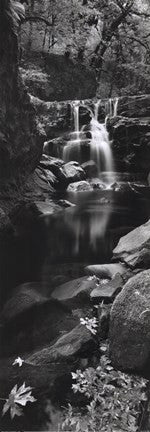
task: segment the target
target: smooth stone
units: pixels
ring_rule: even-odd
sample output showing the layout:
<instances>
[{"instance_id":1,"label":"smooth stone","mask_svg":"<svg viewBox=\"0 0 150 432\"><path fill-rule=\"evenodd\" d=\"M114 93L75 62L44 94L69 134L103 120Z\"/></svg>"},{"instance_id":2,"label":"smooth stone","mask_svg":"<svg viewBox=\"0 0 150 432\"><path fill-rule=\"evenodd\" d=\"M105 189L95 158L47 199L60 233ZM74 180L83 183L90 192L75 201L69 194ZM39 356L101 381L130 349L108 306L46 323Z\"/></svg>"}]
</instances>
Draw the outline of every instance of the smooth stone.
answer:
<instances>
[{"instance_id":1,"label":"smooth stone","mask_svg":"<svg viewBox=\"0 0 150 432\"><path fill-rule=\"evenodd\" d=\"M90 293L96 286L96 281L85 276L77 279L72 280L63 284L59 286L52 292L51 296L56 299L62 301L72 300L76 298L80 299L81 297L81 301L83 297L89 299L90 297Z\"/></svg>"},{"instance_id":2,"label":"smooth stone","mask_svg":"<svg viewBox=\"0 0 150 432\"><path fill-rule=\"evenodd\" d=\"M149 219L146 223L138 227L124 236L120 239L118 244L114 250L113 251L113 257L115 260L119 260L124 262L129 266L132 268L139 267L141 267L148 268L150 264L150 221Z\"/></svg>"},{"instance_id":3,"label":"smooth stone","mask_svg":"<svg viewBox=\"0 0 150 432\"><path fill-rule=\"evenodd\" d=\"M90 331L84 326L80 324L74 328L70 332L65 334L59 338L55 344L49 347L39 351L28 357L26 359L34 365L43 366L51 366L51 363L57 362L57 370L59 362L64 361L67 363L68 360L74 356L77 356L81 352L86 351L88 347L89 349L91 342L93 346L93 337Z\"/></svg>"},{"instance_id":4,"label":"smooth stone","mask_svg":"<svg viewBox=\"0 0 150 432\"><path fill-rule=\"evenodd\" d=\"M35 204L40 214L40 215L47 216L45 215L50 215L62 210L61 206L57 204L52 200L48 200L44 201L35 201Z\"/></svg>"},{"instance_id":5,"label":"smooth stone","mask_svg":"<svg viewBox=\"0 0 150 432\"><path fill-rule=\"evenodd\" d=\"M123 279L120 274L116 274L111 280L105 283L100 282L99 287L95 288L91 293L90 296L91 300L95 302L99 301L103 301L103 300L108 303L112 302L117 294L119 293L123 285L124 284Z\"/></svg>"},{"instance_id":6,"label":"smooth stone","mask_svg":"<svg viewBox=\"0 0 150 432\"><path fill-rule=\"evenodd\" d=\"M11 388L13 388L16 383L26 383L33 387L33 394L39 398L42 392L47 398L47 394L54 396L57 392L58 388L56 385L56 380L61 387L61 378L66 379L66 375L71 378L71 373L75 368L81 369L82 360L86 358L88 359L97 348L97 344L90 331L83 325L77 325L69 331L69 329L55 341L51 343L50 342L42 349L36 349L33 354L32 351L25 354L22 357L24 361L22 367L12 366L15 356L9 358L0 360L0 385L2 398L9 394Z\"/></svg>"},{"instance_id":7,"label":"smooth stone","mask_svg":"<svg viewBox=\"0 0 150 432\"><path fill-rule=\"evenodd\" d=\"M75 182L82 180L84 180L86 177L85 171L83 169L79 164L79 163L75 161L71 161L63 165L63 171L68 181L68 183Z\"/></svg>"},{"instance_id":8,"label":"smooth stone","mask_svg":"<svg viewBox=\"0 0 150 432\"><path fill-rule=\"evenodd\" d=\"M89 275L95 275L99 278L106 278L110 279L116 275L118 272L121 276L126 270L125 266L121 263L111 263L109 264L100 264L92 265L85 267L85 273Z\"/></svg>"},{"instance_id":9,"label":"smooth stone","mask_svg":"<svg viewBox=\"0 0 150 432\"><path fill-rule=\"evenodd\" d=\"M150 270L145 270L130 279L124 286L121 292L117 297L112 307L110 317L110 331L109 335L110 345L110 354L112 362L115 368L122 368L128 370L140 370L144 371L147 363L149 370L150 352Z\"/></svg>"}]
</instances>

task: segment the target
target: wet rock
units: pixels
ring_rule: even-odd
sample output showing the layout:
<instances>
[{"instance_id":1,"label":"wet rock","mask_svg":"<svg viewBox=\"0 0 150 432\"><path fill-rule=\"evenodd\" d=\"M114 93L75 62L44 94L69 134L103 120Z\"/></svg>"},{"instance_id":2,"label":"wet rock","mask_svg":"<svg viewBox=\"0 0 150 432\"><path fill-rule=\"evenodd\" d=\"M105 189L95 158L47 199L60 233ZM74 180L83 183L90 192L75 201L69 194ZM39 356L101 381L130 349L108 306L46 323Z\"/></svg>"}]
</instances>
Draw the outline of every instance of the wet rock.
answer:
<instances>
[{"instance_id":1,"label":"wet rock","mask_svg":"<svg viewBox=\"0 0 150 432\"><path fill-rule=\"evenodd\" d=\"M50 177L52 172L53 174L57 180L57 182L56 187L62 189L67 187L69 183L79 181L85 179L86 175L84 171L77 161L72 161L65 164L64 163L61 159L56 158L44 155L43 155L42 159L40 163L42 167L46 169L46 174L49 169L50 173Z\"/></svg>"},{"instance_id":2,"label":"wet rock","mask_svg":"<svg viewBox=\"0 0 150 432\"><path fill-rule=\"evenodd\" d=\"M126 235L120 239L119 243L113 251L113 258L124 262L129 266L132 268L139 267L143 268L148 268L150 264L150 219L149 221L130 232Z\"/></svg>"},{"instance_id":3,"label":"wet rock","mask_svg":"<svg viewBox=\"0 0 150 432\"><path fill-rule=\"evenodd\" d=\"M106 278L111 279L118 273L121 275L123 275L126 270L124 264L120 263L113 263L108 264L100 264L92 265L85 267L85 273L89 275L94 275L101 279Z\"/></svg>"},{"instance_id":4,"label":"wet rock","mask_svg":"<svg viewBox=\"0 0 150 432\"><path fill-rule=\"evenodd\" d=\"M145 172L145 176L147 175L150 169L150 148L149 144L150 140L149 136L150 132L150 120L146 119L120 117L116 118L112 118L110 121L110 138L113 140L112 145L115 163L119 170L120 162L121 162L123 171L124 170L139 172Z\"/></svg>"},{"instance_id":5,"label":"wet rock","mask_svg":"<svg viewBox=\"0 0 150 432\"><path fill-rule=\"evenodd\" d=\"M6 303L3 308L0 318L1 323L8 321L25 311L32 307L34 305L39 304L43 304L44 301L45 303L46 298L36 289L34 288L38 287L38 283L25 283L14 290L13 295Z\"/></svg>"},{"instance_id":6,"label":"wet rock","mask_svg":"<svg viewBox=\"0 0 150 432\"><path fill-rule=\"evenodd\" d=\"M39 198L44 199L52 195L52 194L55 190L56 186L57 188L58 181L55 175L47 169L44 169L40 167L36 168L32 175L29 176L26 182L25 189L25 196L34 200L35 199Z\"/></svg>"},{"instance_id":7,"label":"wet rock","mask_svg":"<svg viewBox=\"0 0 150 432\"><path fill-rule=\"evenodd\" d=\"M82 352L82 354L86 352L90 349L90 345L94 346L93 338L91 332L87 330L85 326L79 325L68 333L65 334L60 338L57 341L53 346L44 349L28 357L27 356L27 361L31 362L33 365L46 366L50 367L51 363L57 362L57 366L58 368L59 362L64 361L67 367L68 360L69 361L78 355ZM60 363L60 367L62 366ZM73 368L73 362L72 365Z\"/></svg>"},{"instance_id":8,"label":"wet rock","mask_svg":"<svg viewBox=\"0 0 150 432\"><path fill-rule=\"evenodd\" d=\"M70 201L62 199L60 199L59 201L58 199L58 204L63 208L73 207L76 205L70 202Z\"/></svg>"},{"instance_id":9,"label":"wet rock","mask_svg":"<svg viewBox=\"0 0 150 432\"><path fill-rule=\"evenodd\" d=\"M39 165L43 168L47 170L50 170L51 172L51 166L52 168L54 164L56 166L58 167L62 167L64 164L63 160L57 157L56 158L51 156L49 156L45 154L43 154Z\"/></svg>"},{"instance_id":10,"label":"wet rock","mask_svg":"<svg viewBox=\"0 0 150 432\"><path fill-rule=\"evenodd\" d=\"M47 200L43 202L41 201L35 201L35 204L41 216L43 216L50 215L62 210L60 205L56 203L52 200Z\"/></svg>"},{"instance_id":11,"label":"wet rock","mask_svg":"<svg viewBox=\"0 0 150 432\"><path fill-rule=\"evenodd\" d=\"M66 139L62 136L59 137L51 139L53 140L45 141L43 149L43 153L54 157L61 158L62 158L63 154L63 148L66 143Z\"/></svg>"},{"instance_id":12,"label":"wet rock","mask_svg":"<svg viewBox=\"0 0 150 432\"><path fill-rule=\"evenodd\" d=\"M96 189L100 190L104 191L102 190L106 190L106 184L102 182L99 178L95 178L91 179L90 183L94 190Z\"/></svg>"},{"instance_id":13,"label":"wet rock","mask_svg":"<svg viewBox=\"0 0 150 432\"><path fill-rule=\"evenodd\" d=\"M86 178L86 175L84 169L77 163L79 162L72 161L67 163L63 166L63 171L66 177L67 182L69 183L73 182L77 182Z\"/></svg>"},{"instance_id":14,"label":"wet rock","mask_svg":"<svg viewBox=\"0 0 150 432\"><path fill-rule=\"evenodd\" d=\"M110 340L110 353L113 364L116 368L122 368L128 370L144 370L144 368L150 359L150 334L149 330L150 326L150 270L146 270L133 277L126 283L121 292L117 297L111 309L110 322L110 332L109 336Z\"/></svg>"},{"instance_id":15,"label":"wet rock","mask_svg":"<svg viewBox=\"0 0 150 432\"><path fill-rule=\"evenodd\" d=\"M65 378L65 383L67 375L71 378L71 373L74 369L81 368L82 360L90 358L97 349L97 345L91 333L82 325L78 325L69 331L69 329L60 336L56 342L50 344L50 341L45 348L37 350L32 354L29 353L23 356L24 362L21 368L11 366L15 358L5 359L0 361L0 384L2 397L7 395L16 383L26 383L34 388L33 394L41 401L40 394L47 394L54 397L57 391L56 384L59 380L59 393L61 386L61 378ZM64 393L66 389L63 387Z\"/></svg>"},{"instance_id":16,"label":"wet rock","mask_svg":"<svg viewBox=\"0 0 150 432\"><path fill-rule=\"evenodd\" d=\"M117 273L110 281L104 280L102 280L96 288L91 292L90 297L92 301L97 303L98 302L104 301L107 303L109 303L113 301L116 296L120 291L124 283L123 279L120 274Z\"/></svg>"},{"instance_id":17,"label":"wet rock","mask_svg":"<svg viewBox=\"0 0 150 432\"><path fill-rule=\"evenodd\" d=\"M80 277L82 278L75 279L57 287L52 293L52 297L58 300L63 301L70 301L71 299L71 302L75 300L79 301L79 303L83 301L89 301L90 297L90 293L95 287L96 289L96 283L94 279L90 279L87 277Z\"/></svg>"},{"instance_id":18,"label":"wet rock","mask_svg":"<svg viewBox=\"0 0 150 432\"><path fill-rule=\"evenodd\" d=\"M77 181L79 182L72 183L68 186L67 191L70 192L77 192L92 191L93 189L90 184L89 182L85 181Z\"/></svg>"},{"instance_id":19,"label":"wet rock","mask_svg":"<svg viewBox=\"0 0 150 432\"><path fill-rule=\"evenodd\" d=\"M82 168L83 168L88 178L92 178L97 176L98 172L98 169L96 163L92 160L88 160L90 161L85 162L82 164Z\"/></svg>"},{"instance_id":20,"label":"wet rock","mask_svg":"<svg viewBox=\"0 0 150 432\"><path fill-rule=\"evenodd\" d=\"M1 316L0 338L1 346L1 356L8 356L14 354L28 352L32 351L41 347L43 347L55 340L61 335L63 331L70 331L78 322L77 318L72 316L70 309L56 300L51 298L50 297L50 288L41 284L41 293L40 290L40 284L25 284L17 288L11 298L4 306ZM7 345L5 342L7 339Z\"/></svg>"}]
</instances>

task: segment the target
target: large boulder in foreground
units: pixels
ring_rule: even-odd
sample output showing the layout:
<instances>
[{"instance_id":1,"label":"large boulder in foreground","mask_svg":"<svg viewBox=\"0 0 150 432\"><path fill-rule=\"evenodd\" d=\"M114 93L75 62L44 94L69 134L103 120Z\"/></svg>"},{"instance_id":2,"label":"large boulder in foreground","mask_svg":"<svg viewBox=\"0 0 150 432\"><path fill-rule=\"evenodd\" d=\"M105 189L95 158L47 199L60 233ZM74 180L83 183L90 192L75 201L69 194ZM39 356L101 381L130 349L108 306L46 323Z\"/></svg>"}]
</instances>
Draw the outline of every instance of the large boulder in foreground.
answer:
<instances>
[{"instance_id":1,"label":"large boulder in foreground","mask_svg":"<svg viewBox=\"0 0 150 432\"><path fill-rule=\"evenodd\" d=\"M150 270L145 270L130 279L124 286L121 292L117 297L112 307L110 317L110 353L112 362L114 367L129 370L143 370L150 358Z\"/></svg>"},{"instance_id":2,"label":"large boulder in foreground","mask_svg":"<svg viewBox=\"0 0 150 432\"><path fill-rule=\"evenodd\" d=\"M113 251L113 257L118 260L121 261L125 262L126 264L132 268L140 267L141 268L148 268L150 264L150 219L149 221L139 227L138 227L126 235L122 237L121 238L118 244L114 250Z\"/></svg>"}]
</instances>

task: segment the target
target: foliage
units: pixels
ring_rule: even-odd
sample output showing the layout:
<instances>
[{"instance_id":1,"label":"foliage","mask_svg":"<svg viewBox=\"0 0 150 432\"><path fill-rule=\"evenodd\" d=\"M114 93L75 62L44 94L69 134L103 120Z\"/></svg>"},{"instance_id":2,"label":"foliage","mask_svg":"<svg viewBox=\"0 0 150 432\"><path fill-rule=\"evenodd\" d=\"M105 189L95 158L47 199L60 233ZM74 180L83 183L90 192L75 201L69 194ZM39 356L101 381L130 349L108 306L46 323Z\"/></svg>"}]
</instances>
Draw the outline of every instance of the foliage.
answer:
<instances>
[{"instance_id":1,"label":"foliage","mask_svg":"<svg viewBox=\"0 0 150 432\"><path fill-rule=\"evenodd\" d=\"M32 387L26 387L24 382L23 385L18 388L17 389L17 385L14 386L9 395L9 397L6 401L3 407L2 415L5 415L8 410L10 409L10 414L12 420L16 414L17 417L23 415L23 411L20 407L19 405L24 406L22 407L26 406L27 402L35 402L36 400L31 394Z\"/></svg>"},{"instance_id":2,"label":"foliage","mask_svg":"<svg viewBox=\"0 0 150 432\"><path fill-rule=\"evenodd\" d=\"M14 365L12 366L18 365L20 368L24 362L24 360L19 357L17 357L14 361L12 365Z\"/></svg>"},{"instance_id":3,"label":"foliage","mask_svg":"<svg viewBox=\"0 0 150 432\"><path fill-rule=\"evenodd\" d=\"M149 71L147 67L149 63L150 55L150 35L149 28L150 6L148 0L93 0L62 0L61 2L58 0L29 0L29 5L27 9L27 13L28 17L43 18L47 20L46 24L36 23L33 27L33 21L26 31L30 40L30 48L32 44L38 50L40 45L42 50L66 55L66 58L71 58L78 62L83 63L89 68L93 68L97 76L98 87L100 84L100 97L102 93L103 84L106 83L106 96L111 96L117 89L117 93L121 94L123 89L127 87L134 87L132 93L139 91L149 91ZM130 64L132 70L128 69ZM140 69L140 77L138 72ZM23 39L25 35L23 32Z\"/></svg>"},{"instance_id":4,"label":"foliage","mask_svg":"<svg viewBox=\"0 0 150 432\"><path fill-rule=\"evenodd\" d=\"M96 318L95 317L91 318L86 317L84 318L80 318L80 324L85 325L88 330L94 335L97 333L98 322Z\"/></svg>"},{"instance_id":5,"label":"foliage","mask_svg":"<svg viewBox=\"0 0 150 432\"><path fill-rule=\"evenodd\" d=\"M83 373L80 369L71 375L74 382L72 386L74 393L78 392L84 395L88 401L86 408L79 411L69 405L65 419L62 424L62 430L78 432L95 432L99 429L101 432L118 431L135 432L138 430L137 421L137 415L140 411L140 406L141 402L146 400L145 390L147 384L146 380L138 377L134 377L113 369L107 356L103 355L100 360L100 364L96 369L92 368L87 368Z\"/></svg>"}]
</instances>

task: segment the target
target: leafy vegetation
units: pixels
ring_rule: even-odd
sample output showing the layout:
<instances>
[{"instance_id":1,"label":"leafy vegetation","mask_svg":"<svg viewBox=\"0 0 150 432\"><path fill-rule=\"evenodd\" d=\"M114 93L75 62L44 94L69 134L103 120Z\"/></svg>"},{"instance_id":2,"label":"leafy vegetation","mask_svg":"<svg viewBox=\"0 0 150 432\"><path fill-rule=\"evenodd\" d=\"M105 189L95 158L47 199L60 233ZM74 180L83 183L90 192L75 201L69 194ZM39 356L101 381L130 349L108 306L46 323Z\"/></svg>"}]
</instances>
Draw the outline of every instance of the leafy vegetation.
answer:
<instances>
[{"instance_id":1,"label":"leafy vegetation","mask_svg":"<svg viewBox=\"0 0 150 432\"><path fill-rule=\"evenodd\" d=\"M29 0L29 5L27 9L26 20L30 21L28 27L22 27L22 34L26 41L28 48L39 49L44 52L63 54L67 58L73 59L76 63L83 64L95 71L97 78L98 90L102 96L102 87L105 87L104 92L104 96L111 96L113 92L118 94L127 93L133 94L139 91L144 91L148 92L150 87L149 79L150 57L150 35L149 28L150 6L148 0L113 0L93 0L62 0L61 3L57 0Z\"/></svg>"},{"instance_id":2,"label":"leafy vegetation","mask_svg":"<svg viewBox=\"0 0 150 432\"><path fill-rule=\"evenodd\" d=\"M9 395L8 399L6 399L6 401L3 407L2 415L5 415L8 410L10 409L10 415L12 420L15 416L22 416L23 414L23 410L19 407L22 406L22 407L26 406L27 402L34 402L37 400L31 395L31 391L32 389L30 386L26 387L24 382L23 385L18 388L17 385L14 386Z\"/></svg>"},{"instance_id":3,"label":"leafy vegetation","mask_svg":"<svg viewBox=\"0 0 150 432\"><path fill-rule=\"evenodd\" d=\"M96 369L92 368L88 368L84 371L78 370L72 374L73 383L72 388L74 393L79 393L84 395L87 399L86 407L79 410L70 404L66 412L66 416L63 422L60 430L66 431L83 432L95 432L99 430L102 432L117 431L136 432L140 430L140 425L137 424L137 419L141 409L141 405L147 398L145 392L147 381L138 377L133 377L119 371L115 371L111 365L109 359L106 355L102 355L99 366Z\"/></svg>"}]
</instances>

